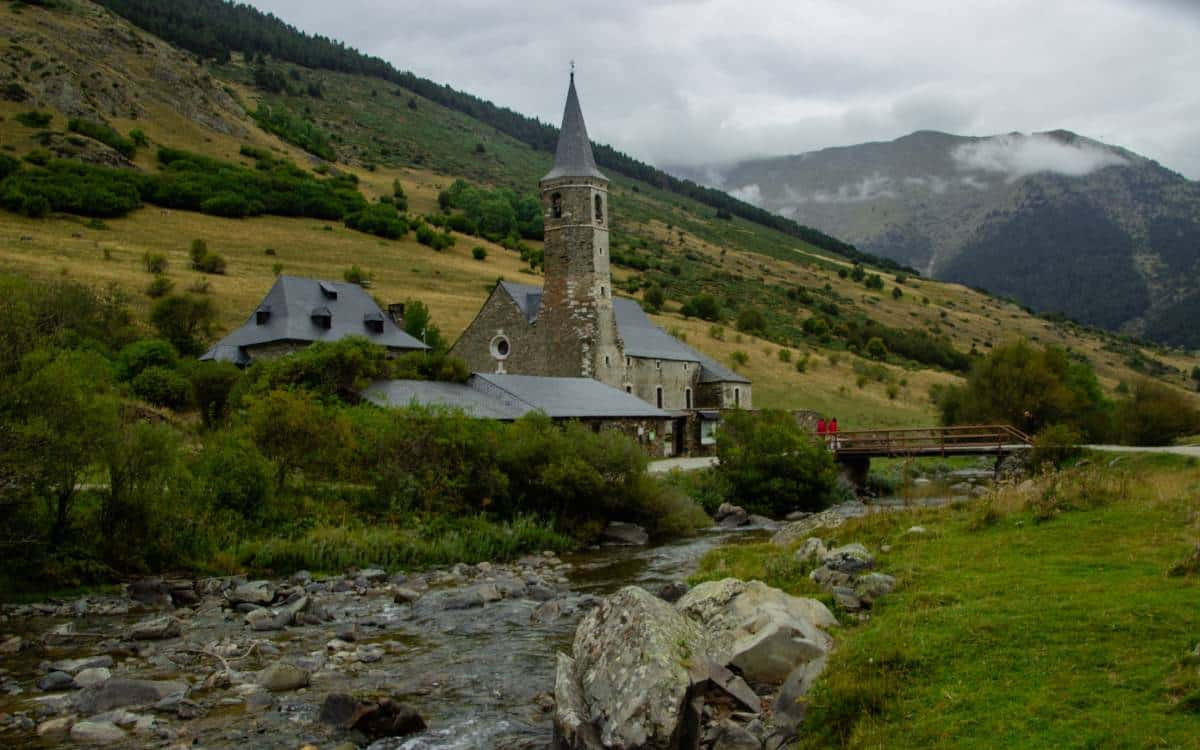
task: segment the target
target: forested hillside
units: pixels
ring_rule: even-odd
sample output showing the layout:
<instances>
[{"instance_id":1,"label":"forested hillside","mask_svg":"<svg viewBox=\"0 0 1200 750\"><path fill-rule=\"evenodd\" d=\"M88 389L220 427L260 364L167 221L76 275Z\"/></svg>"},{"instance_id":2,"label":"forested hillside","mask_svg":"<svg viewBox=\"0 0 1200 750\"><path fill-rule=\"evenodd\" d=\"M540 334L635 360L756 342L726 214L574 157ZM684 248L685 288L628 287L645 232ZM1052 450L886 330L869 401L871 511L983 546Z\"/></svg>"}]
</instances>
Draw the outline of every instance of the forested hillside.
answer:
<instances>
[{"instance_id":1,"label":"forested hillside","mask_svg":"<svg viewBox=\"0 0 1200 750\"><path fill-rule=\"evenodd\" d=\"M0 69L9 97L0 103L0 201L7 211L0 233L0 270L47 278L64 274L98 286L115 284L145 321L165 297L202 300L211 312L208 341L242 321L279 273L364 280L381 301L423 300L449 342L465 327L498 277L538 282L540 255L536 186L552 156L488 122L384 78L284 61L262 48L199 59L82 0L49 8L7 5L0 9ZM857 265L824 248L612 169L612 255L616 292L639 298L663 326L755 379L757 403L834 411L850 424L920 424L937 418L929 389L955 382L975 358L1015 335L1067 348L1094 365L1109 390L1146 373L1191 388L1191 359L1060 321L1036 319L1016 304L869 263ZM335 42L312 40L309 49L340 48ZM209 3L178 3L170 9L207 8Z\"/></svg>"},{"instance_id":2,"label":"forested hillside","mask_svg":"<svg viewBox=\"0 0 1200 750\"><path fill-rule=\"evenodd\" d=\"M860 248L922 269L926 274L971 285L1014 298L1041 313L1065 315L1081 321L1183 347L1200 348L1200 327L1186 322L1200 317L1200 185L1132 152L1062 130L1028 135L1016 133L978 139L924 130L889 142L859 144L792 156L756 160L703 172L716 175L721 186L762 206L857 244Z\"/></svg>"}]
</instances>

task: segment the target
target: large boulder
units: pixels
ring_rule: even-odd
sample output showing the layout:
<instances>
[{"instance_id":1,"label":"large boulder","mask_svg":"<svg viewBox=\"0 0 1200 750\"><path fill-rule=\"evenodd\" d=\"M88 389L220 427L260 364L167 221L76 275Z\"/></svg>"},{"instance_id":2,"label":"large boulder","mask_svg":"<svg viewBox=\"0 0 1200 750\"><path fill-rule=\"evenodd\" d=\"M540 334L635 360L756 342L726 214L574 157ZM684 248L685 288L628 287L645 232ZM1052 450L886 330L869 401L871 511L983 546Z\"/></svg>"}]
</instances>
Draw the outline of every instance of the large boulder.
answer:
<instances>
[{"instance_id":1,"label":"large boulder","mask_svg":"<svg viewBox=\"0 0 1200 750\"><path fill-rule=\"evenodd\" d=\"M344 693L335 693L327 696L322 705L319 717L320 721L342 729L360 731L370 739L403 736L424 730L427 724L412 706L385 698L377 700L363 700Z\"/></svg>"},{"instance_id":2,"label":"large boulder","mask_svg":"<svg viewBox=\"0 0 1200 750\"><path fill-rule=\"evenodd\" d=\"M714 518L717 525L723 528L737 528L746 525L750 522L750 517L745 509L732 503L724 502L718 508Z\"/></svg>"},{"instance_id":3,"label":"large boulder","mask_svg":"<svg viewBox=\"0 0 1200 750\"><path fill-rule=\"evenodd\" d=\"M814 531L824 528L831 529L842 525L846 517L836 509L832 508L827 510L807 516L802 519L789 523L773 535L771 543L778 546L789 546L812 535Z\"/></svg>"},{"instance_id":4,"label":"large boulder","mask_svg":"<svg viewBox=\"0 0 1200 750\"><path fill-rule=\"evenodd\" d=\"M874 564L874 558L864 545L857 542L830 549L821 561L824 566L832 570L849 574L856 574L872 568Z\"/></svg>"},{"instance_id":5,"label":"large boulder","mask_svg":"<svg viewBox=\"0 0 1200 750\"><path fill-rule=\"evenodd\" d=\"M174 681L159 681L119 678L111 678L96 686L82 690L76 697L76 707L82 714L89 715L114 709L136 706L151 706L167 698L186 695L188 688L187 683Z\"/></svg>"},{"instance_id":6,"label":"large boulder","mask_svg":"<svg viewBox=\"0 0 1200 750\"><path fill-rule=\"evenodd\" d=\"M257 681L259 685L272 692L277 692L295 690L309 685L310 679L310 673L305 669L296 665L284 662L280 662L271 665L259 672Z\"/></svg>"},{"instance_id":7,"label":"large boulder","mask_svg":"<svg viewBox=\"0 0 1200 750\"><path fill-rule=\"evenodd\" d=\"M648 534L644 528L635 524L615 521L609 523L602 533L601 542L606 545L627 546L646 546L650 540Z\"/></svg>"},{"instance_id":8,"label":"large boulder","mask_svg":"<svg viewBox=\"0 0 1200 750\"><path fill-rule=\"evenodd\" d=\"M232 605L249 604L260 606L267 606L274 600L275 591L269 581L260 580L244 583L238 586L228 596L228 600Z\"/></svg>"},{"instance_id":9,"label":"large boulder","mask_svg":"<svg viewBox=\"0 0 1200 750\"><path fill-rule=\"evenodd\" d=\"M72 740L80 743L97 744L109 744L119 742L126 738L125 732L113 723L105 721L98 722L94 721L81 721L71 726L69 734Z\"/></svg>"},{"instance_id":10,"label":"large boulder","mask_svg":"<svg viewBox=\"0 0 1200 750\"><path fill-rule=\"evenodd\" d=\"M577 629L571 656L559 655L556 685L555 747L565 750L592 750L596 748L646 748L650 750L675 750L694 747L699 735L699 715L692 707L692 664L705 657L706 639L699 623L684 616L661 599L638 587L627 587L606 598L583 619Z\"/></svg>"},{"instance_id":11,"label":"large boulder","mask_svg":"<svg viewBox=\"0 0 1200 750\"><path fill-rule=\"evenodd\" d=\"M677 602L676 607L685 616L702 625L707 634L711 658L718 664L735 666L751 683L779 684L797 665L823 657L832 646L832 639L824 630L837 626L837 620L824 604L812 599L792 596L759 582L729 578L699 584Z\"/></svg>"},{"instance_id":12,"label":"large boulder","mask_svg":"<svg viewBox=\"0 0 1200 750\"><path fill-rule=\"evenodd\" d=\"M179 637L182 631L182 623L176 618L169 616L163 616L140 621L132 626L128 637L133 640L158 640Z\"/></svg>"}]
</instances>

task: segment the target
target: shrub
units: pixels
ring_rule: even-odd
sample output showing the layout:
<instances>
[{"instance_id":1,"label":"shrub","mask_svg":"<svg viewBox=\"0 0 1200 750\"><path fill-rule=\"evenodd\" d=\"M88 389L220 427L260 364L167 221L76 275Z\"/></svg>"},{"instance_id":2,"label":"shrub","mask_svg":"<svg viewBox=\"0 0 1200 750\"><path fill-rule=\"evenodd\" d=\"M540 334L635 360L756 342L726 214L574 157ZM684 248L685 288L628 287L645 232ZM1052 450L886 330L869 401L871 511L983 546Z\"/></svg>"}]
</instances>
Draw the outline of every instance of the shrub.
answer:
<instances>
[{"instance_id":1,"label":"shrub","mask_svg":"<svg viewBox=\"0 0 1200 750\"><path fill-rule=\"evenodd\" d=\"M329 136L311 122L279 105L265 106L260 104L251 115L262 129L279 136L284 140L328 161L336 161L336 153L330 143Z\"/></svg>"},{"instance_id":2,"label":"shrub","mask_svg":"<svg viewBox=\"0 0 1200 750\"><path fill-rule=\"evenodd\" d=\"M393 183L393 203L398 211L403 212L408 211L408 198L399 179L395 179Z\"/></svg>"},{"instance_id":3,"label":"shrub","mask_svg":"<svg viewBox=\"0 0 1200 750\"><path fill-rule=\"evenodd\" d=\"M720 305L712 295L706 294L699 294L686 301L680 310L685 317L696 317L711 322L720 320Z\"/></svg>"},{"instance_id":4,"label":"shrub","mask_svg":"<svg viewBox=\"0 0 1200 750\"><path fill-rule=\"evenodd\" d=\"M749 359L748 354L744 351L740 350L736 350L730 354L730 360L734 367L743 367L748 363Z\"/></svg>"},{"instance_id":5,"label":"shrub","mask_svg":"<svg viewBox=\"0 0 1200 750\"><path fill-rule=\"evenodd\" d=\"M137 396L153 404L177 409L189 405L191 401L191 386L189 381L179 373L169 368L155 365L146 368L131 380L131 389Z\"/></svg>"},{"instance_id":6,"label":"shrub","mask_svg":"<svg viewBox=\"0 0 1200 750\"><path fill-rule=\"evenodd\" d=\"M486 260L488 254L486 249L481 246L477 246L472 249L472 256L475 260L482 261Z\"/></svg>"},{"instance_id":7,"label":"shrub","mask_svg":"<svg viewBox=\"0 0 1200 750\"><path fill-rule=\"evenodd\" d=\"M778 517L794 510L816 511L828 505L838 477L831 453L785 411L764 410L759 412L735 411L728 414L717 434L717 473L729 488L731 498L749 511Z\"/></svg>"},{"instance_id":8,"label":"shrub","mask_svg":"<svg viewBox=\"0 0 1200 750\"><path fill-rule=\"evenodd\" d=\"M1122 442L1134 445L1169 445L1177 438L1200 433L1200 411L1192 397L1165 384L1143 378L1134 382L1129 396L1117 404L1115 419L1115 431Z\"/></svg>"},{"instance_id":9,"label":"shrub","mask_svg":"<svg viewBox=\"0 0 1200 750\"><path fill-rule=\"evenodd\" d=\"M235 365L229 362L203 361L195 364L190 373L190 377L194 401L199 411L204 424L210 428L223 423L228 413L228 405L230 393L242 377L242 371Z\"/></svg>"},{"instance_id":10,"label":"shrub","mask_svg":"<svg viewBox=\"0 0 1200 750\"><path fill-rule=\"evenodd\" d=\"M1029 465L1031 469L1037 471L1048 465L1054 468L1061 468L1068 462L1078 457L1082 452L1081 444L1082 436L1078 429L1069 425L1057 424L1048 426L1035 436L1032 450L1029 455Z\"/></svg>"},{"instance_id":11,"label":"shrub","mask_svg":"<svg viewBox=\"0 0 1200 750\"><path fill-rule=\"evenodd\" d=\"M68 130L93 139L109 146L127 158L132 158L136 149L134 142L126 138L109 126L81 118L71 118L68 123Z\"/></svg>"},{"instance_id":12,"label":"shrub","mask_svg":"<svg viewBox=\"0 0 1200 750\"><path fill-rule=\"evenodd\" d=\"M869 340L865 349L865 353L869 358L877 360L886 360L889 354L888 349L881 339L877 337L874 337Z\"/></svg>"},{"instance_id":13,"label":"shrub","mask_svg":"<svg viewBox=\"0 0 1200 750\"><path fill-rule=\"evenodd\" d=\"M383 203L366 205L361 210L347 214L344 221L347 227L359 231L388 239L396 240L405 236L409 230L408 222L399 214L394 206Z\"/></svg>"},{"instance_id":14,"label":"shrub","mask_svg":"<svg viewBox=\"0 0 1200 750\"><path fill-rule=\"evenodd\" d=\"M665 293L661 286L654 285L647 288L642 298L646 304L649 311L655 313L660 311L665 303Z\"/></svg>"},{"instance_id":15,"label":"shrub","mask_svg":"<svg viewBox=\"0 0 1200 750\"><path fill-rule=\"evenodd\" d=\"M19 160L4 154L0 154L0 180L4 179L10 175L20 171L21 166Z\"/></svg>"},{"instance_id":16,"label":"shrub","mask_svg":"<svg viewBox=\"0 0 1200 750\"><path fill-rule=\"evenodd\" d=\"M226 268L226 263L223 256L210 252L205 241L201 239L197 239L192 242L190 249L191 266L193 270L220 275L224 275Z\"/></svg>"},{"instance_id":17,"label":"shrub","mask_svg":"<svg viewBox=\"0 0 1200 750\"><path fill-rule=\"evenodd\" d=\"M160 300L151 310L151 322L161 336L172 344L180 353L193 355L203 352L204 342L211 333L216 317L215 309L210 299L171 295Z\"/></svg>"},{"instance_id":18,"label":"shrub","mask_svg":"<svg viewBox=\"0 0 1200 750\"><path fill-rule=\"evenodd\" d=\"M250 440L234 432L225 431L217 433L207 441L192 469L199 488L205 498L216 507L233 511L246 518L257 518L263 513L273 494L274 467Z\"/></svg>"},{"instance_id":19,"label":"shrub","mask_svg":"<svg viewBox=\"0 0 1200 750\"><path fill-rule=\"evenodd\" d=\"M158 299L163 297L170 293L174 288L174 283L166 276L159 274L148 284L145 290L146 295L153 299Z\"/></svg>"},{"instance_id":20,"label":"shrub","mask_svg":"<svg viewBox=\"0 0 1200 750\"><path fill-rule=\"evenodd\" d=\"M120 350L116 359L116 373L119 380L128 382L149 367L160 367L174 370L178 365L178 354L173 346L167 341L159 339L144 339L129 344Z\"/></svg>"},{"instance_id":21,"label":"shrub","mask_svg":"<svg viewBox=\"0 0 1200 750\"><path fill-rule=\"evenodd\" d=\"M364 286L369 284L371 279L371 274L363 270L356 263L343 273L343 277L346 282Z\"/></svg>"},{"instance_id":22,"label":"shrub","mask_svg":"<svg viewBox=\"0 0 1200 750\"><path fill-rule=\"evenodd\" d=\"M16 114L14 118L17 122L29 128L39 129L48 127L53 119L53 114L48 112L34 111L29 111Z\"/></svg>"},{"instance_id":23,"label":"shrub","mask_svg":"<svg viewBox=\"0 0 1200 750\"><path fill-rule=\"evenodd\" d=\"M32 152L26 159L46 168L41 170L29 170L10 175L4 182L0 198L0 205L9 210L33 216L41 216L52 210L93 217L106 218L122 216L141 205L141 191L146 183L146 177L135 172L103 168L67 160L53 159L44 151L40 156ZM41 209L40 214L33 209Z\"/></svg>"},{"instance_id":24,"label":"shrub","mask_svg":"<svg viewBox=\"0 0 1200 750\"><path fill-rule=\"evenodd\" d=\"M781 362L786 363L790 363L792 359L791 352L788 348L780 348L777 353L778 358Z\"/></svg>"},{"instance_id":25,"label":"shrub","mask_svg":"<svg viewBox=\"0 0 1200 750\"><path fill-rule=\"evenodd\" d=\"M146 272L153 274L161 274L166 271L168 264L166 256L161 253L157 253L145 252L142 257L142 263Z\"/></svg>"},{"instance_id":26,"label":"shrub","mask_svg":"<svg viewBox=\"0 0 1200 750\"><path fill-rule=\"evenodd\" d=\"M764 333L766 326L766 320L759 310L752 308L748 308L739 313L736 323L738 330L746 333L759 334Z\"/></svg>"}]
</instances>

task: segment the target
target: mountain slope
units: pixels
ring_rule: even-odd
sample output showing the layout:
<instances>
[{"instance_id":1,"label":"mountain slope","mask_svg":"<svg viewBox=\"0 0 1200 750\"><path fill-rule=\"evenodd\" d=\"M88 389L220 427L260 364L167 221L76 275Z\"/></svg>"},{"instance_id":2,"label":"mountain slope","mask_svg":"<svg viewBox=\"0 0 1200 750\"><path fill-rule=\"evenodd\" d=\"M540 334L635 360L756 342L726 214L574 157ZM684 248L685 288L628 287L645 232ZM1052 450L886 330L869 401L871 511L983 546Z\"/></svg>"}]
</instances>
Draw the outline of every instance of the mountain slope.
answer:
<instances>
[{"instance_id":1,"label":"mountain slope","mask_svg":"<svg viewBox=\"0 0 1200 750\"><path fill-rule=\"evenodd\" d=\"M975 138L923 131L888 142L829 149L794 156L750 161L723 168L695 172L762 206L853 242L864 250L913 265L938 278L958 281L1015 298L1043 312L1061 313L1084 322L1143 335L1172 344L1200 348L1200 327L1183 322L1200 314L1200 185L1133 153L1063 131Z\"/></svg>"},{"instance_id":2,"label":"mountain slope","mask_svg":"<svg viewBox=\"0 0 1200 750\"><path fill-rule=\"evenodd\" d=\"M1195 360L1061 322L1036 319L1015 305L956 285L889 274L877 276L882 290L864 285L880 271L869 266L863 281L847 273L851 262L780 231L736 216L716 218L711 206L616 172L611 189L614 292L645 299L647 289L662 289L666 302L656 322L754 379L757 405L819 409L852 426L928 424L936 418L928 390L957 380L956 363L1017 335L1064 347L1095 365L1107 389L1145 372L1186 388ZM150 146L137 149L123 170L152 177L164 171L154 154L161 147L185 150L255 170L257 152L290 162L310 178L334 171L353 176L367 201L392 196L395 181L407 192L409 219L431 222L445 218L437 197L460 177L480 186L531 194L552 157L480 120L378 77L233 56L227 61L201 61L88 2L61 0L58 9L0 4L0 89L15 83L25 95L23 101L0 101L0 145L10 157L34 157L50 142L72 160L114 156L111 148L66 128L68 115L102 121L122 134L143 130ZM354 264L372 274L371 292L383 302L422 299L451 342L467 326L498 277L538 283L539 272L514 250L483 238L452 231L456 245L437 252L408 235L391 241L352 230L335 220L262 215L238 220L151 204L100 223L64 211L40 219L0 211L0 271L43 277L66 275L97 285L115 285L144 317L152 304L143 255L163 254L176 292L209 296L219 313L217 335L242 323L279 272L336 279ZM229 262L225 275L214 275L191 269L188 248L197 238ZM720 307L719 321L683 316L683 304L699 294L711 295ZM268 133L251 114L287 111L295 128ZM289 140L312 143L312 128L323 134L337 161L319 159ZM870 336L885 338L894 350L881 361L860 356ZM51 118L44 126L29 127L19 121L34 109ZM764 325L738 332L737 319L755 311ZM112 106L110 91L120 91L122 106ZM73 87L79 96L63 98L59 92ZM526 241L535 256L540 242Z\"/></svg>"}]
</instances>

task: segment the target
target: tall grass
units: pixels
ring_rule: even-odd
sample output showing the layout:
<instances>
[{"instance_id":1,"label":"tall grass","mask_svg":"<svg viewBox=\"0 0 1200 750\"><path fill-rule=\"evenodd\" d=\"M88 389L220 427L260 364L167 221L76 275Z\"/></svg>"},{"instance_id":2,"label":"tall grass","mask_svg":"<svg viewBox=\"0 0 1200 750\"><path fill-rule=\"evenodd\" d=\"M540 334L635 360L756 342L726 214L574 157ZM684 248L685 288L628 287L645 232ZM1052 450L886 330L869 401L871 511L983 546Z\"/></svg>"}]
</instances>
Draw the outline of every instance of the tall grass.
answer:
<instances>
[{"instance_id":1,"label":"tall grass","mask_svg":"<svg viewBox=\"0 0 1200 750\"><path fill-rule=\"evenodd\" d=\"M380 566L386 569L404 569L447 564L510 560L521 555L544 550L565 551L574 545L570 538L555 531L550 523L532 516L520 516L509 522L500 523L476 516L449 520L442 519L412 528L385 526L363 527L323 526L312 529L295 538L271 538L240 543L230 551L237 563L256 573L283 574L297 570L340 571L350 567Z\"/></svg>"}]
</instances>

